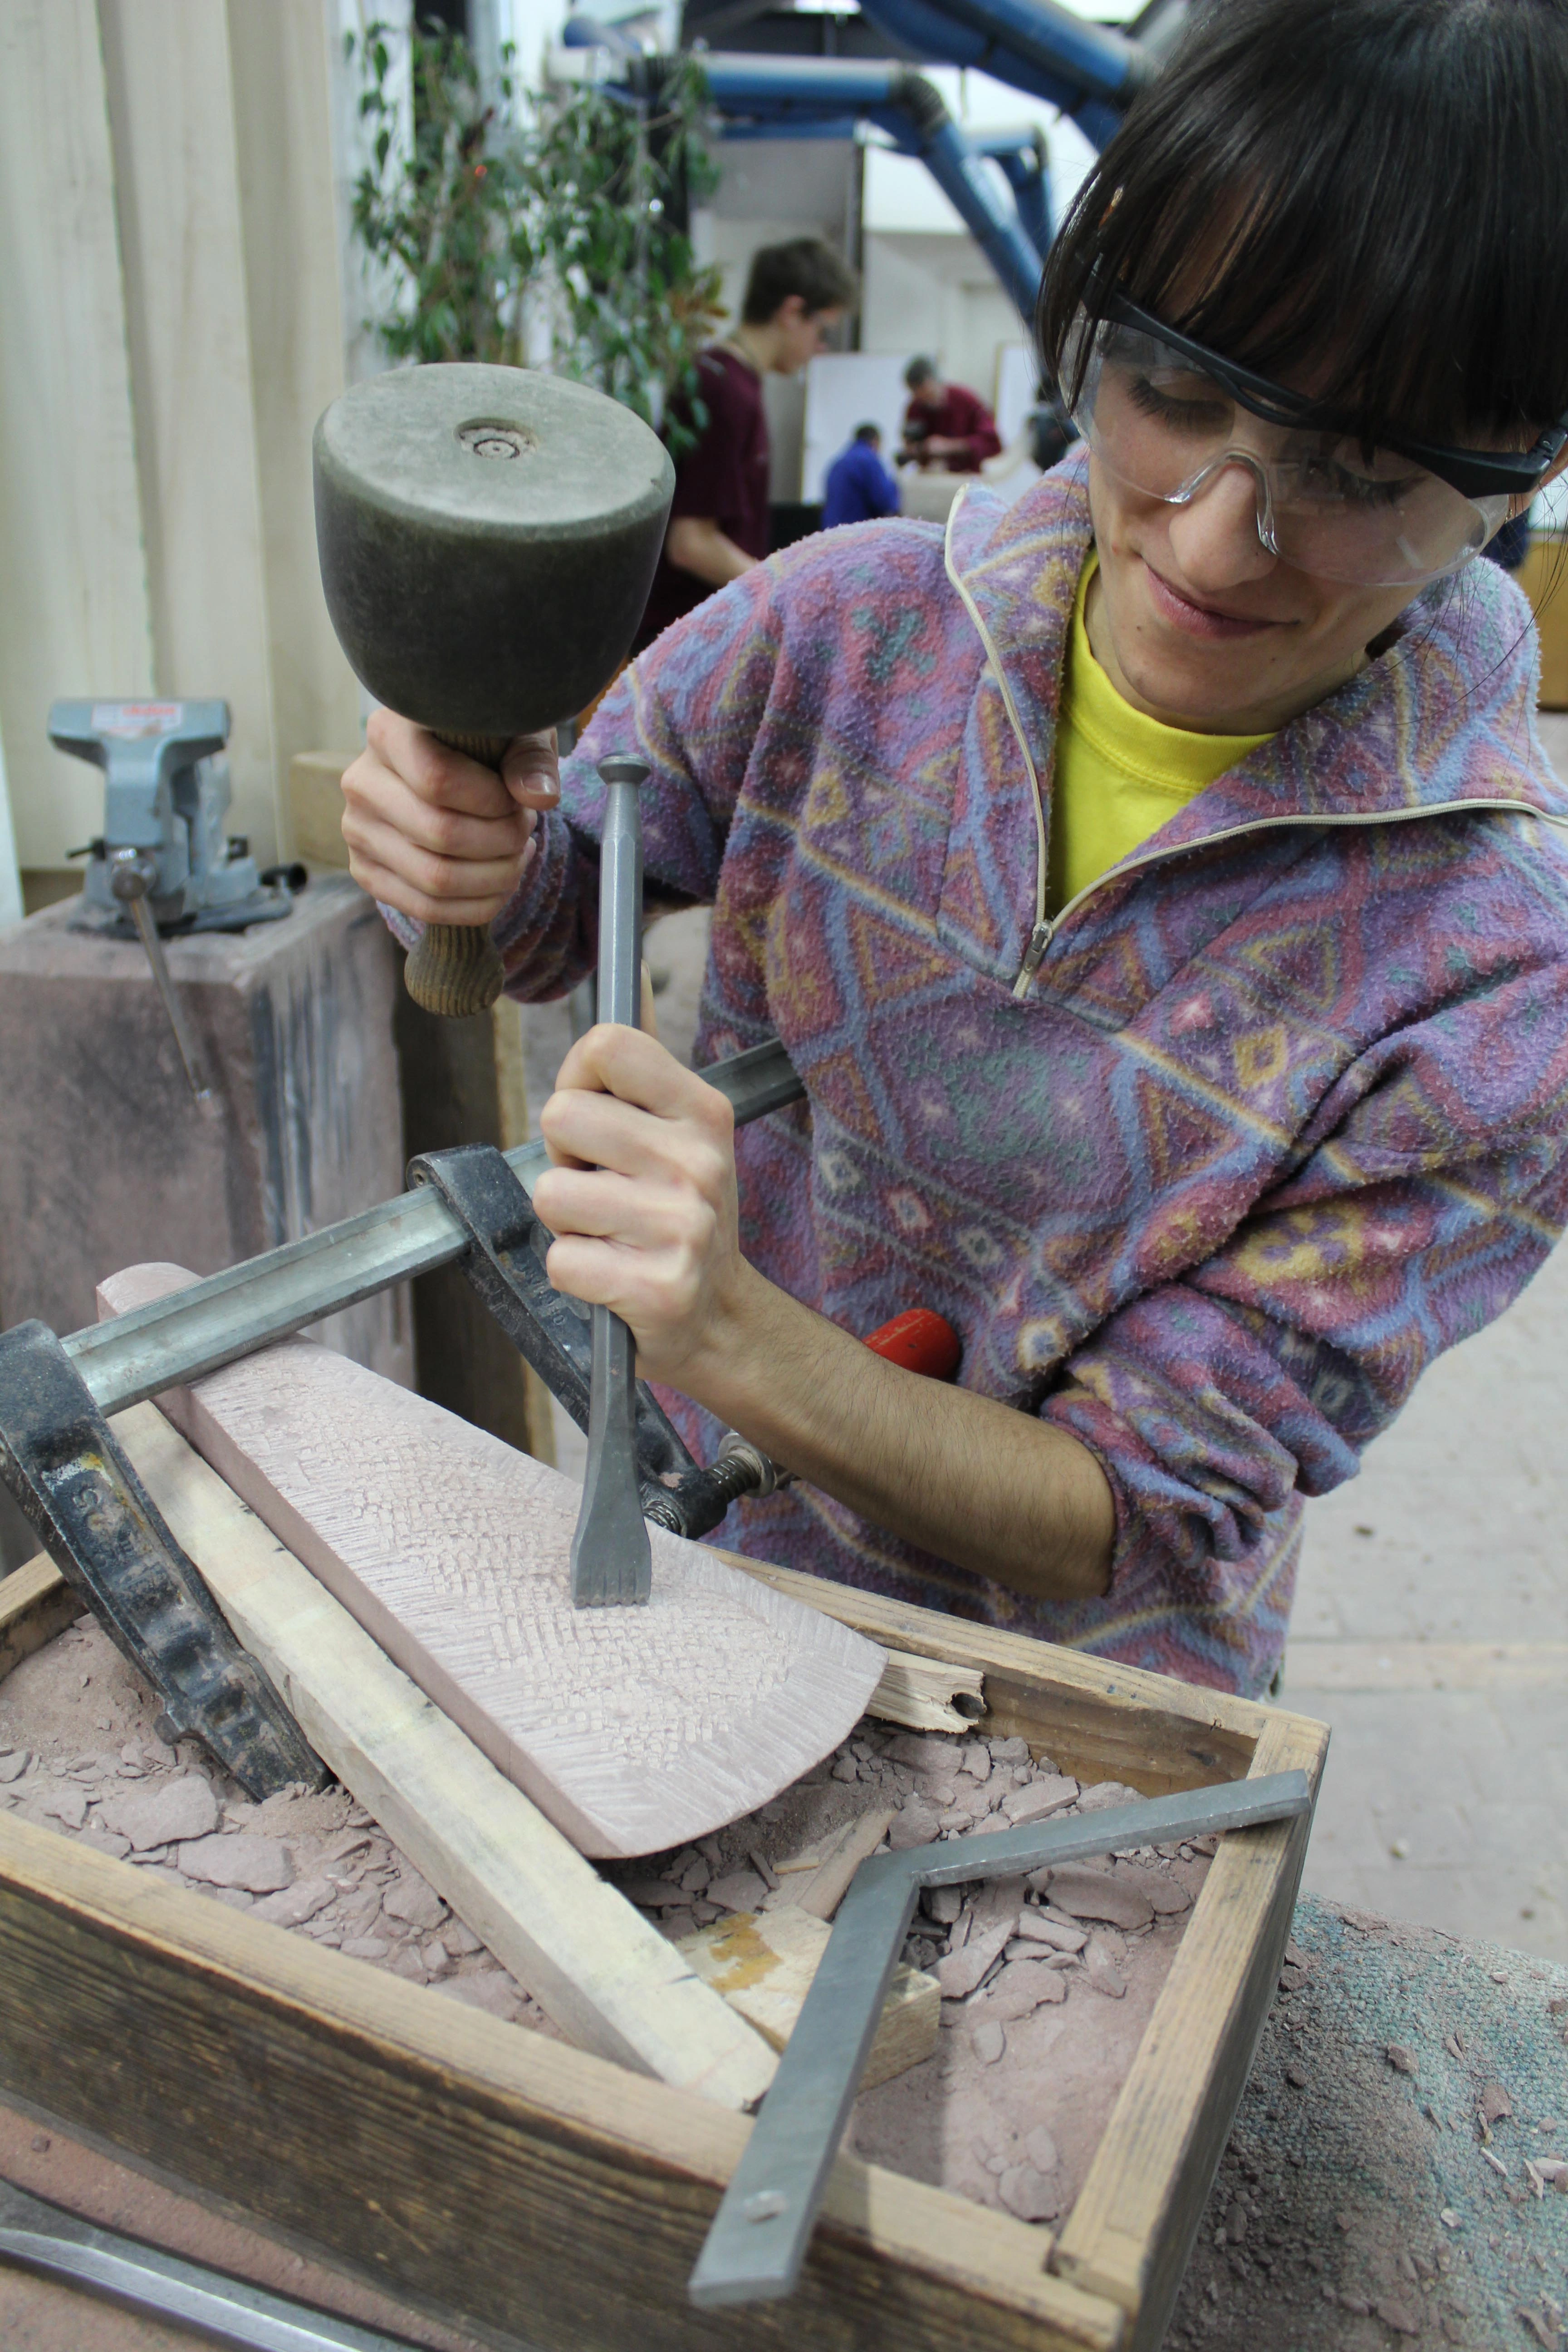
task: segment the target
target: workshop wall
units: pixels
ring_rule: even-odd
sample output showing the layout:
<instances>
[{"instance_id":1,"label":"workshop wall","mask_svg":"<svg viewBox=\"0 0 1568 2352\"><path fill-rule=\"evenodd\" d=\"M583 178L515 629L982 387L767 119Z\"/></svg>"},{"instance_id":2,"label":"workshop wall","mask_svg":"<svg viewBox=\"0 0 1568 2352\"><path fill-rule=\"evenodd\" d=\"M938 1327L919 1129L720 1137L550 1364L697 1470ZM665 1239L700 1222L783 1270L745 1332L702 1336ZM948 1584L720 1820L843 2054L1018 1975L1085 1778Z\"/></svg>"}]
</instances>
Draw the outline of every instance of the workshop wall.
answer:
<instances>
[{"instance_id":1,"label":"workshop wall","mask_svg":"<svg viewBox=\"0 0 1568 2352\"><path fill-rule=\"evenodd\" d=\"M226 696L233 710L234 824L265 863L279 852L280 785L294 751L358 739L358 695L332 637L320 593L310 501L310 431L343 381L343 333L331 145L330 23L321 0L9 0L0 17L0 725L19 864L37 899L101 821L101 783L90 769L51 751L43 731L49 701L65 694Z\"/></svg>"},{"instance_id":2,"label":"workshop wall","mask_svg":"<svg viewBox=\"0 0 1568 2352\"><path fill-rule=\"evenodd\" d=\"M865 239L864 291L860 349L870 353L928 353L949 377L976 392L989 404L995 403L1000 351L1005 346L1024 344L1025 331L1016 311L977 245L967 234L938 231L872 231L868 226Z\"/></svg>"}]
</instances>

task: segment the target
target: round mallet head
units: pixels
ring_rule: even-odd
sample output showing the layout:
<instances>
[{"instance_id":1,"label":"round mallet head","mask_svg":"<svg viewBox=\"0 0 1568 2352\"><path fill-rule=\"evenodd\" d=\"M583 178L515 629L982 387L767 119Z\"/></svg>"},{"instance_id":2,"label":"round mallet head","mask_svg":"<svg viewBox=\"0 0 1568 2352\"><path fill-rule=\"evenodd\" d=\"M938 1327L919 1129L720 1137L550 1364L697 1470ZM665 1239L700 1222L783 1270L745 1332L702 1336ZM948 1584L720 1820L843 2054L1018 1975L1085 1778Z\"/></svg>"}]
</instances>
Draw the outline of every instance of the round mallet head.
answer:
<instances>
[{"instance_id":1,"label":"round mallet head","mask_svg":"<svg viewBox=\"0 0 1568 2352\"><path fill-rule=\"evenodd\" d=\"M395 371L353 387L327 410L315 429L314 463L318 545L328 611L352 668L376 699L480 757L495 760L513 735L548 727L585 709L623 663L641 617L664 537L675 476L658 436L629 411L587 386L520 369L457 362ZM479 1010L500 992L500 966L487 931L433 926L409 965L410 989L434 1010ZM433 960L444 969L425 986L417 966ZM487 979L458 980L453 958Z\"/></svg>"}]
</instances>

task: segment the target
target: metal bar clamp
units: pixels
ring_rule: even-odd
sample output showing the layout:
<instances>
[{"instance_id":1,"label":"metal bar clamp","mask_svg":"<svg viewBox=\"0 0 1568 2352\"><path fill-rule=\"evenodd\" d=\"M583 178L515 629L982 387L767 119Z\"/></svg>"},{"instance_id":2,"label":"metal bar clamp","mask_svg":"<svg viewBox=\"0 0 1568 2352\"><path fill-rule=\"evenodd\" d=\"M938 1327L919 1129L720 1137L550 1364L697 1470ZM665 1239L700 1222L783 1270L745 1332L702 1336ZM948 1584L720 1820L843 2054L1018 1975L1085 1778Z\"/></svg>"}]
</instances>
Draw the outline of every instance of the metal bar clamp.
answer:
<instances>
[{"instance_id":1,"label":"metal bar clamp","mask_svg":"<svg viewBox=\"0 0 1568 2352\"><path fill-rule=\"evenodd\" d=\"M0 1335L0 1472L56 1566L163 1702L162 1737L197 1738L258 1802L292 1782L321 1786L327 1773L264 1672L239 1644L199 1572L184 1552L138 1477L55 1332L35 1320Z\"/></svg>"}]
</instances>

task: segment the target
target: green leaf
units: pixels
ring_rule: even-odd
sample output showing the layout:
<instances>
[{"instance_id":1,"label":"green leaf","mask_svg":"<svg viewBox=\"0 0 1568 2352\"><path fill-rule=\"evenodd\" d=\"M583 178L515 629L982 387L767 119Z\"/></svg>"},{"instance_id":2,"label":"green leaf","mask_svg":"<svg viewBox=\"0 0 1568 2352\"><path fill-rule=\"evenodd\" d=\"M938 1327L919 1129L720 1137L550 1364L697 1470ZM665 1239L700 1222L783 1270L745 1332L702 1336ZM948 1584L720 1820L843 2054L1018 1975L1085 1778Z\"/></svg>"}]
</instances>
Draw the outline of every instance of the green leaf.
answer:
<instances>
[{"instance_id":1,"label":"green leaf","mask_svg":"<svg viewBox=\"0 0 1568 2352\"><path fill-rule=\"evenodd\" d=\"M427 358L520 353L529 316L552 320L552 363L559 372L598 383L646 416L658 414L669 389L692 375L692 358L719 316L717 272L696 268L689 240L670 225L671 200L681 191L698 202L718 177L704 143L706 100L700 70L686 66L671 75L656 106L641 111L599 88L530 92L525 123L511 110L510 47L502 58L501 104L487 105L472 54L458 37L413 30L407 50L416 92L412 142L400 142L387 89L393 28L378 20L361 42L361 115L380 117L374 164L357 178L352 205L355 235L386 271L385 310L375 328L389 352ZM672 448L686 427L672 422Z\"/></svg>"}]
</instances>

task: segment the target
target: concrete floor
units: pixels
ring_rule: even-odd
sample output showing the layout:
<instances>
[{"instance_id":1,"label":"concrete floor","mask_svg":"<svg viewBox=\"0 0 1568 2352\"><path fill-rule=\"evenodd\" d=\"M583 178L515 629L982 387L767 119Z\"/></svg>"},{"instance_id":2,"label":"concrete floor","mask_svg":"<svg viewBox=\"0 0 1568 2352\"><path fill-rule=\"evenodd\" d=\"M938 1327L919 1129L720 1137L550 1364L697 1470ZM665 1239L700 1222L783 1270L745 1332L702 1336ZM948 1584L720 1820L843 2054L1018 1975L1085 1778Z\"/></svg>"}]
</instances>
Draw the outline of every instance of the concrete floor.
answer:
<instances>
[{"instance_id":1,"label":"concrete floor","mask_svg":"<svg viewBox=\"0 0 1568 2352\"><path fill-rule=\"evenodd\" d=\"M1287 1663L1285 1703L1331 1723L1335 1735L1305 1881L1315 1893L1568 1961L1568 1249L1561 1249L1501 1322L1437 1362L1394 1427L1370 1450L1361 1477L1309 1507L1305 1554ZM648 934L662 1035L676 1052L689 1053L707 935L704 914L670 918ZM524 1013L531 1106L542 1103L570 1038L565 1007L555 1005ZM1568 776L1568 713L1542 717L1549 754ZM581 1475L581 1437L557 1414L560 1466Z\"/></svg>"},{"instance_id":2,"label":"concrete floor","mask_svg":"<svg viewBox=\"0 0 1568 2352\"><path fill-rule=\"evenodd\" d=\"M1361 1477L1308 1507L1306 1550L1287 1658L1285 1703L1331 1723L1335 1733L1305 1880L1315 1893L1568 1961L1568 1449L1563 1439L1568 1391L1568 1251L1560 1248L1510 1314L1430 1369L1399 1422L1369 1450Z\"/></svg>"},{"instance_id":3,"label":"concrete floor","mask_svg":"<svg viewBox=\"0 0 1568 2352\"><path fill-rule=\"evenodd\" d=\"M1508 1315L1431 1368L1398 1423L1371 1448L1358 1479L1309 1507L1305 1553L1286 1667L1286 1703L1331 1722L1335 1735L1304 1882L1316 1893L1568 1961L1568 1251L1561 1246ZM1568 714L1542 714L1542 730L1559 772L1568 777Z\"/></svg>"}]
</instances>

